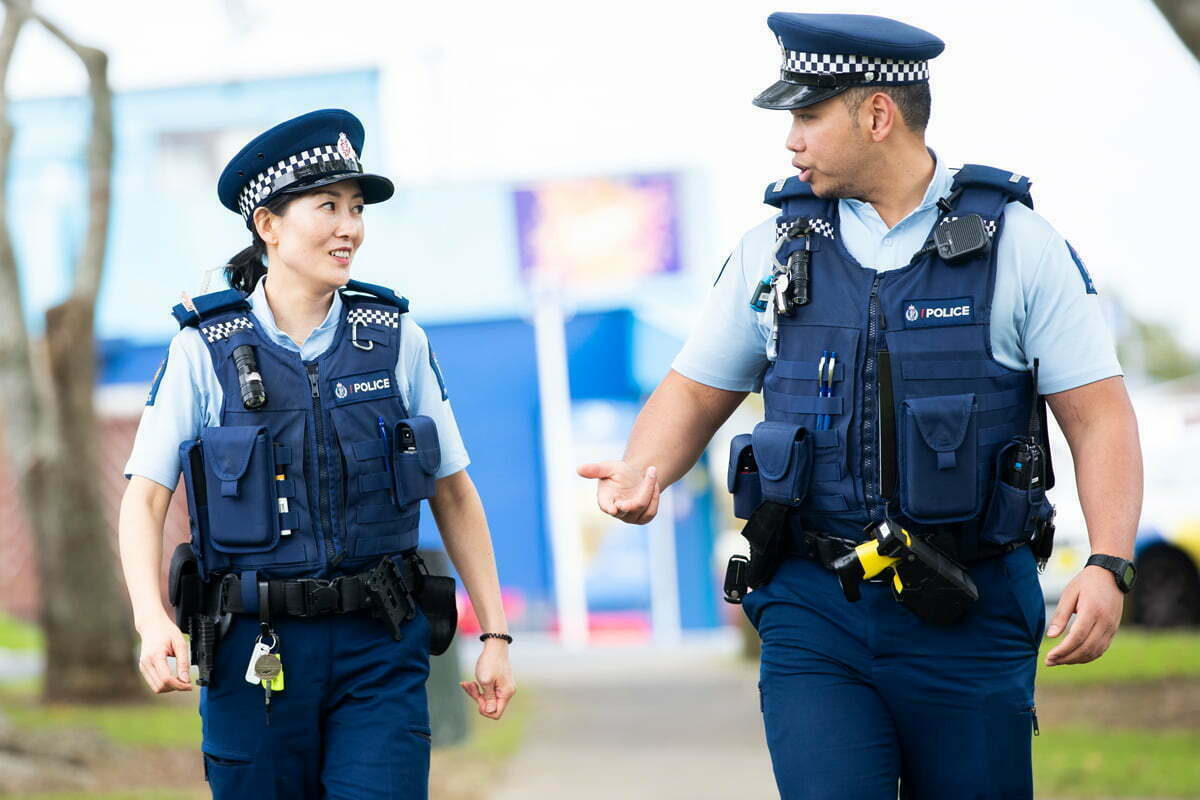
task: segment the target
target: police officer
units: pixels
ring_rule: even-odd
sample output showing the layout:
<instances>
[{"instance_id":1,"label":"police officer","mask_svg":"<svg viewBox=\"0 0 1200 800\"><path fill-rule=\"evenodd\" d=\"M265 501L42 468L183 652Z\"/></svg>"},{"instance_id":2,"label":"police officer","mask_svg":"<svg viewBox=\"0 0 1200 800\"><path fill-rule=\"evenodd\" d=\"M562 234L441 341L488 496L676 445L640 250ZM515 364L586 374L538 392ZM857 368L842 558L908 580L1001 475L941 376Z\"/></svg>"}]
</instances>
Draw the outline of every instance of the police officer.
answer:
<instances>
[{"instance_id":1,"label":"police officer","mask_svg":"<svg viewBox=\"0 0 1200 800\"><path fill-rule=\"evenodd\" d=\"M797 173L768 185L766 200L780 212L745 234L716 279L695 331L638 417L623 461L583 465L579 474L598 479L598 502L604 512L639 525L656 515L660 490L681 477L748 391L763 391L766 420L734 444L730 476L736 506L753 509L746 532L754 559L763 559L750 533L772 509L783 509L744 608L762 638L761 688L765 727L777 783L784 798L895 799L900 778L910 797L943 799L1031 797L1031 733L1037 728L1032 681L1046 617L1033 549L1044 557L1052 512L1044 491L1050 481L1037 392L1046 398L1070 445L1094 557L1063 593L1046 634L1067 636L1046 655L1048 666L1089 662L1104 653L1119 623L1141 499L1141 462L1135 420L1089 274L1071 246L1033 209L1026 176L973 164L953 172L923 141L930 108L929 62L944 50L938 37L896 20L860 15L775 13L767 20L784 53L780 79L754 99L757 106L791 112L787 146ZM891 579L859 585L860 599L851 603L832 570L853 545L869 541L885 520L927 542L964 569L979 598L950 615L947 604L905 605ZM1028 451L1040 459L1033 473L1021 456Z\"/></svg>"},{"instance_id":2,"label":"police officer","mask_svg":"<svg viewBox=\"0 0 1200 800\"><path fill-rule=\"evenodd\" d=\"M431 738L425 690L431 643L443 650L453 629L453 592L426 571L416 554L421 499L426 499L486 632L473 681L462 685L484 716L499 720L514 692L505 620L488 528L439 368L425 334L407 313L408 301L385 288L350 280L350 266L364 240L364 206L391 198L392 182L362 169L363 127L348 111L328 108L285 121L255 138L230 161L217 184L221 204L243 217L253 240L225 269L232 289L199 296L173 309L181 328L152 387L129 462L120 522L121 556L141 641L140 670L154 692L190 690L188 645L160 602L161 528L182 470L191 514L192 539L172 571L200 578L199 606L217 621L215 631L192 628L192 643L221 634L200 697L205 769L214 797L425 798Z\"/></svg>"}]
</instances>

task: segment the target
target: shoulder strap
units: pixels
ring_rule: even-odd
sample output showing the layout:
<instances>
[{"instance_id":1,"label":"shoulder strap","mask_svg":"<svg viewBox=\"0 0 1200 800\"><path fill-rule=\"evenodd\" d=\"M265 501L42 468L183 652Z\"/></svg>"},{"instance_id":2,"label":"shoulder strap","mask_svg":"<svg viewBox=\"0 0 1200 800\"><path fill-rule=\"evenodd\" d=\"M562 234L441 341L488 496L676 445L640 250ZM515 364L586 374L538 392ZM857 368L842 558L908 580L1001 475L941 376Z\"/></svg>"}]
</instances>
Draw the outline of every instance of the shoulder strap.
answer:
<instances>
[{"instance_id":1,"label":"shoulder strap","mask_svg":"<svg viewBox=\"0 0 1200 800\"><path fill-rule=\"evenodd\" d=\"M781 238L797 218L803 217L808 219L814 232L828 239L834 239L835 200L829 200L815 197L809 184L800 180L796 175L776 182L767 186L763 202L781 209L776 221L776 239ZM815 241L809 243L809 249L815 249ZM779 255L785 256L789 247Z\"/></svg>"},{"instance_id":2,"label":"shoulder strap","mask_svg":"<svg viewBox=\"0 0 1200 800\"><path fill-rule=\"evenodd\" d=\"M170 312L180 325L181 329L189 326L196 327L204 320L231 311L250 311L250 305L241 292L231 289L210 293L196 297L192 301L195 310L188 309L181 303L175 305Z\"/></svg>"},{"instance_id":3,"label":"shoulder strap","mask_svg":"<svg viewBox=\"0 0 1200 800\"><path fill-rule=\"evenodd\" d=\"M381 303L397 308L401 314L409 312L409 302L406 298L396 295L392 290L382 286L353 280L349 280L346 285L340 290L343 300L351 304L361 301Z\"/></svg>"},{"instance_id":4,"label":"shoulder strap","mask_svg":"<svg viewBox=\"0 0 1200 800\"><path fill-rule=\"evenodd\" d=\"M1033 203L1030 191L1032 181L1028 177L1002 169L978 164L965 164L953 177L954 192L962 195L954 205L955 211L961 214L977 213L992 219L997 218L1005 205L1010 202L1020 202L1032 209Z\"/></svg>"}]
</instances>

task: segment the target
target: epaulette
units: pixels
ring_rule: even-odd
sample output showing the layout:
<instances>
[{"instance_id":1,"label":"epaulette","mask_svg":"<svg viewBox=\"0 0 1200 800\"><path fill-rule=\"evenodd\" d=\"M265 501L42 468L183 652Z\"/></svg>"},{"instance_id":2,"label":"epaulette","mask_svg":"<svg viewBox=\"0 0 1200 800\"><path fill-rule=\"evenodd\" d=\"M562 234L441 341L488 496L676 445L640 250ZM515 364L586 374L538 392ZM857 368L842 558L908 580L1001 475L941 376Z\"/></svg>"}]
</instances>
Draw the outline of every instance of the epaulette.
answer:
<instances>
[{"instance_id":1,"label":"epaulette","mask_svg":"<svg viewBox=\"0 0 1200 800\"><path fill-rule=\"evenodd\" d=\"M353 302L356 298L379 302L396 307L401 314L409 312L409 302L407 298L395 294L392 290L382 286L353 280L349 280L346 285L340 291L344 299Z\"/></svg>"},{"instance_id":2,"label":"epaulette","mask_svg":"<svg viewBox=\"0 0 1200 800\"><path fill-rule=\"evenodd\" d=\"M800 180L798 176L793 176L788 178L782 179L768 185L764 197L764 202L775 207L781 207L786 200L798 197L813 197L811 186L807 183Z\"/></svg>"},{"instance_id":3,"label":"epaulette","mask_svg":"<svg viewBox=\"0 0 1200 800\"><path fill-rule=\"evenodd\" d=\"M1030 192L1031 180L1026 176L989 166L974 164L965 164L953 177L955 188L980 187L1001 191L1009 196L1010 202L1018 200L1032 209L1033 205Z\"/></svg>"},{"instance_id":4,"label":"epaulette","mask_svg":"<svg viewBox=\"0 0 1200 800\"><path fill-rule=\"evenodd\" d=\"M251 306L240 291L229 289L201 295L192 299L192 309L185 307L183 303L176 304L171 311L172 315L182 328L190 326L197 327L202 320L230 311L241 310L249 311Z\"/></svg>"}]
</instances>

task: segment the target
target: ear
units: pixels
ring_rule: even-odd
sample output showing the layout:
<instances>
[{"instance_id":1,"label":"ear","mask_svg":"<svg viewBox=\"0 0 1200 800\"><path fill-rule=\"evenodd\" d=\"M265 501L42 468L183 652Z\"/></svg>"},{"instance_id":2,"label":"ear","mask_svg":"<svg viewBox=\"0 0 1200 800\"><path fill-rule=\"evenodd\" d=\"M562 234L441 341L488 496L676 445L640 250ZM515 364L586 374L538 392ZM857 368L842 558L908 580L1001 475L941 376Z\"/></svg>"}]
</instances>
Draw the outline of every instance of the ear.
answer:
<instances>
[{"instance_id":1,"label":"ear","mask_svg":"<svg viewBox=\"0 0 1200 800\"><path fill-rule=\"evenodd\" d=\"M900 113L893 99L884 92L875 92L861 107L864 113L870 116L865 126L869 132L873 142L881 142L887 138L899 121L898 117Z\"/></svg>"},{"instance_id":2,"label":"ear","mask_svg":"<svg viewBox=\"0 0 1200 800\"><path fill-rule=\"evenodd\" d=\"M253 211L252 220L259 237L268 245L278 246L279 237L277 229L279 217L265 207L260 206Z\"/></svg>"}]
</instances>

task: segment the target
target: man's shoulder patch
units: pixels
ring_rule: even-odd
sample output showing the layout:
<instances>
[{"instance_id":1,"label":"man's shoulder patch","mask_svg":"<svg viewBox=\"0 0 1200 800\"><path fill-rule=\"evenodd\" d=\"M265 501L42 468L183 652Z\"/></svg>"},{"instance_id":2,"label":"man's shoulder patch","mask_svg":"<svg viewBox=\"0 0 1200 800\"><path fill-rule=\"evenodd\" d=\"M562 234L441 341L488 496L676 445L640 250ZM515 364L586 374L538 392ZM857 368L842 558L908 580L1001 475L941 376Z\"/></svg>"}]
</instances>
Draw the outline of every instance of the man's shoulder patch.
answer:
<instances>
[{"instance_id":1,"label":"man's shoulder patch","mask_svg":"<svg viewBox=\"0 0 1200 800\"><path fill-rule=\"evenodd\" d=\"M444 401L448 400L448 394L444 378L438 361L431 345L429 347L429 362L431 369L436 377L439 385L442 399Z\"/></svg>"},{"instance_id":2,"label":"man's shoulder patch","mask_svg":"<svg viewBox=\"0 0 1200 800\"><path fill-rule=\"evenodd\" d=\"M1070 254L1079 271L1085 287L1086 293L1094 295L1098 294L1096 287L1090 275L1081 258L1071 244L1067 241L1067 246Z\"/></svg>"},{"instance_id":3,"label":"man's shoulder patch","mask_svg":"<svg viewBox=\"0 0 1200 800\"><path fill-rule=\"evenodd\" d=\"M168 354L165 355L153 377L151 387L145 405L152 406L155 404L157 394L166 368L169 355L169 349Z\"/></svg>"}]
</instances>

